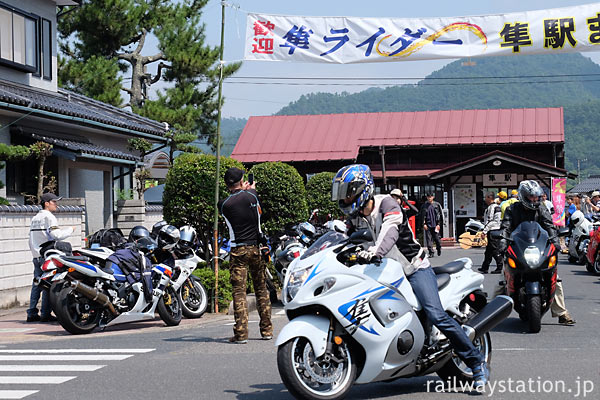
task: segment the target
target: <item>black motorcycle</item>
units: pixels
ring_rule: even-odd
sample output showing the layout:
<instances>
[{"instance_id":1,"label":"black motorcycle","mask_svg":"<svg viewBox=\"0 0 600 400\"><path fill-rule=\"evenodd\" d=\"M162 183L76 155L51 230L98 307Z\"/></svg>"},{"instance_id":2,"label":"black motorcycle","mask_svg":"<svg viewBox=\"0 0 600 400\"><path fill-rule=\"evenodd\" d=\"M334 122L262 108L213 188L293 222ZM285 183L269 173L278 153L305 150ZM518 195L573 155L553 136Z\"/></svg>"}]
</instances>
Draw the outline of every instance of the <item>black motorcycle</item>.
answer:
<instances>
[{"instance_id":1,"label":"black motorcycle","mask_svg":"<svg viewBox=\"0 0 600 400\"><path fill-rule=\"evenodd\" d=\"M529 332L536 333L541 330L541 319L551 306L554 296L557 278L557 256L559 251L549 240L547 232L536 222L522 222L511 234L506 254L507 260L504 267L507 293L514 301L514 308L519 314L520 319L528 323Z\"/></svg>"}]
</instances>

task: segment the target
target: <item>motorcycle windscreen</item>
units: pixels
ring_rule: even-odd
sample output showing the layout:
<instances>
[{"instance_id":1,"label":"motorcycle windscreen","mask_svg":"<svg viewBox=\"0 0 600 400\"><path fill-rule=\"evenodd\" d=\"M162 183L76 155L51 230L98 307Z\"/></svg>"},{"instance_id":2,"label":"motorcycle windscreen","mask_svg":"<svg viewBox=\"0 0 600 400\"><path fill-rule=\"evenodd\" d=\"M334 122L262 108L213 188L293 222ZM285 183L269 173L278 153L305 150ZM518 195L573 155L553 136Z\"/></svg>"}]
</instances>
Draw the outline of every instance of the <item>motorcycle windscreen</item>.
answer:
<instances>
[{"instance_id":1,"label":"motorcycle windscreen","mask_svg":"<svg viewBox=\"0 0 600 400\"><path fill-rule=\"evenodd\" d=\"M513 240L512 247L516 254L520 255L519 258L523 258L527 265L528 265L532 268L537 268L546 258L544 256L548 242L548 234L537 222L527 221L520 224L511 235L511 239Z\"/></svg>"}]
</instances>

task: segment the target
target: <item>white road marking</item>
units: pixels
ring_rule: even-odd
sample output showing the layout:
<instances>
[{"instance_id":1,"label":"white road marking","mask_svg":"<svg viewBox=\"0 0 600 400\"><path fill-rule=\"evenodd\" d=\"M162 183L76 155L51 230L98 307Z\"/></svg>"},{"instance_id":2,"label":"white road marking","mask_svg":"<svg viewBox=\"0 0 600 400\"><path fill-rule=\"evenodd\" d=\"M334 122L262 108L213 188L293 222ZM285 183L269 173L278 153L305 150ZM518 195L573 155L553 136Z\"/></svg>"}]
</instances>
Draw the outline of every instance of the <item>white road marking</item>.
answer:
<instances>
[{"instance_id":1,"label":"white road marking","mask_svg":"<svg viewBox=\"0 0 600 400\"><path fill-rule=\"evenodd\" d=\"M0 399L21 399L25 397L36 393L40 391L37 390L0 390Z\"/></svg>"},{"instance_id":2,"label":"white road marking","mask_svg":"<svg viewBox=\"0 0 600 400\"><path fill-rule=\"evenodd\" d=\"M0 328L0 333L21 333L29 331L36 329L34 328Z\"/></svg>"},{"instance_id":3,"label":"white road marking","mask_svg":"<svg viewBox=\"0 0 600 400\"><path fill-rule=\"evenodd\" d=\"M286 314L285 310L281 310L277 312L276 315L282 315Z\"/></svg>"},{"instance_id":4,"label":"white road marking","mask_svg":"<svg viewBox=\"0 0 600 400\"><path fill-rule=\"evenodd\" d=\"M4 350L0 350L0 353L18 353L22 354L33 353L45 353L49 354L68 353L146 353L154 351L156 349L146 349L28 349Z\"/></svg>"},{"instance_id":5,"label":"white road marking","mask_svg":"<svg viewBox=\"0 0 600 400\"><path fill-rule=\"evenodd\" d=\"M132 357L134 354L127 354L123 355L0 355L0 361L85 361L108 360L123 360Z\"/></svg>"},{"instance_id":6,"label":"white road marking","mask_svg":"<svg viewBox=\"0 0 600 400\"><path fill-rule=\"evenodd\" d=\"M46 365L42 364L38 365L20 365L16 364L10 365L6 365L2 364L4 365L0 365L0 371L30 372L37 371L58 371L95 371L106 366L107 365L87 365L83 364L77 365L78 364L58 365L50 364Z\"/></svg>"},{"instance_id":7,"label":"white road marking","mask_svg":"<svg viewBox=\"0 0 600 400\"><path fill-rule=\"evenodd\" d=\"M76 376L0 376L0 384L60 384L76 378Z\"/></svg>"}]
</instances>

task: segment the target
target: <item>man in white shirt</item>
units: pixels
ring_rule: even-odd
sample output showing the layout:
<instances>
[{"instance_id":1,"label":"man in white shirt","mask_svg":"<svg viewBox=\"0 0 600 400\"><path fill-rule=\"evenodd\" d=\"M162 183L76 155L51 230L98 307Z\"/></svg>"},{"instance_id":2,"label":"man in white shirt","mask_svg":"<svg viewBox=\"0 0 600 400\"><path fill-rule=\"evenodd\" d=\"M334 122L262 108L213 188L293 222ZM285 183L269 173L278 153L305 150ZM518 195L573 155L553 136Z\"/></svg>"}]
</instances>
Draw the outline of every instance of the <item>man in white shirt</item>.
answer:
<instances>
[{"instance_id":1,"label":"man in white shirt","mask_svg":"<svg viewBox=\"0 0 600 400\"><path fill-rule=\"evenodd\" d=\"M57 201L62 198L52 193L46 193L41 196L41 203L42 209L32 218L29 235L29 246L33 256L34 272L34 279L42 275L42 266L45 260L40 255L40 248L42 244L50 241L63 240L72 234L76 227L70 227L63 229L59 228L57 219L53 214L57 209ZM27 311L27 322L49 322L57 320L54 316L51 316L51 312L47 290L43 290L40 286L33 284L30 297L30 305ZM41 318L38 314L37 304L41 294L42 295L41 314Z\"/></svg>"}]
</instances>

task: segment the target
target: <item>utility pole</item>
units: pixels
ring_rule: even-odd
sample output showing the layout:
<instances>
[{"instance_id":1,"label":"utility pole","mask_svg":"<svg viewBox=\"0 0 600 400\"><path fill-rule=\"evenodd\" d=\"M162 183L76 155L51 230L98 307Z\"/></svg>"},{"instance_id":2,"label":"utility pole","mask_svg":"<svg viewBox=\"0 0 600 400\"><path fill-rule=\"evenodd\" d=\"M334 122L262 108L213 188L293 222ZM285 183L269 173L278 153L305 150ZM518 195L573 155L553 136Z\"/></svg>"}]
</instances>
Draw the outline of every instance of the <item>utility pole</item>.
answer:
<instances>
[{"instance_id":1,"label":"utility pole","mask_svg":"<svg viewBox=\"0 0 600 400\"><path fill-rule=\"evenodd\" d=\"M583 158L585 159L577 159L577 163L578 179L578 184L581 183L580 163L581 162L586 162L587 160L587 158Z\"/></svg>"},{"instance_id":2,"label":"utility pole","mask_svg":"<svg viewBox=\"0 0 600 400\"><path fill-rule=\"evenodd\" d=\"M222 11L221 36L220 45L220 66L219 64L220 73L218 89L218 112L217 121L216 144L216 161L215 184L214 216L213 235L213 256L215 280L215 286L213 299L214 303L214 309L215 313L219 313L218 304L218 275L219 269L218 265L219 249L218 218L219 214L218 210L219 194L220 164L221 130L222 91L224 70L224 62L223 58L224 54L224 37L225 15L225 8L226 2L223 0L221 1Z\"/></svg>"}]
</instances>

